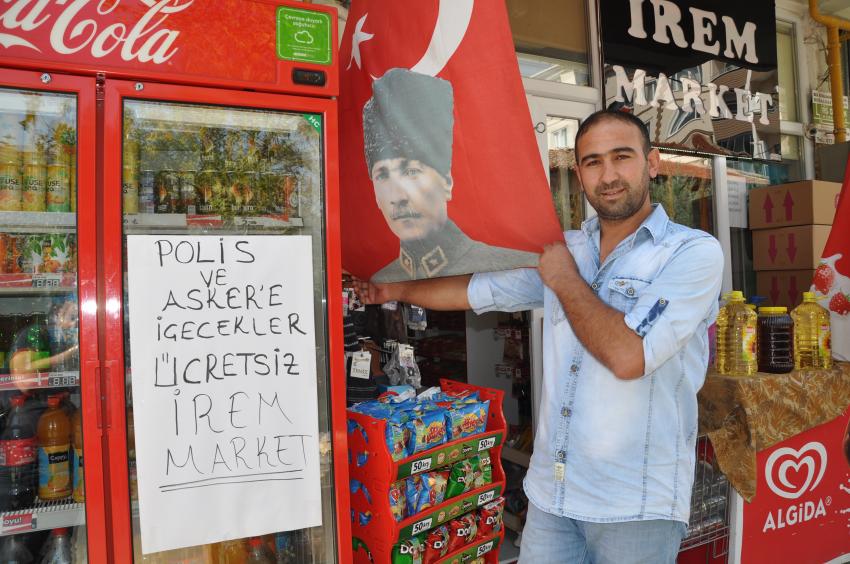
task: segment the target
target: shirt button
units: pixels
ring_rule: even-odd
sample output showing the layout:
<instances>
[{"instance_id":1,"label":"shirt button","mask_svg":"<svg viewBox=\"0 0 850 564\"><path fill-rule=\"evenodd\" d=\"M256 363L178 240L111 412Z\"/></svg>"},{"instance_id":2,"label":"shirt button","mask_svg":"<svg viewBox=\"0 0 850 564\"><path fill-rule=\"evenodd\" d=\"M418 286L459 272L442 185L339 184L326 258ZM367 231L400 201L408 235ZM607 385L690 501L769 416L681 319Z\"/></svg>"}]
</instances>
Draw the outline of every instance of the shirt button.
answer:
<instances>
[{"instance_id":1,"label":"shirt button","mask_svg":"<svg viewBox=\"0 0 850 564\"><path fill-rule=\"evenodd\" d=\"M562 461L565 460L566 455L565 451L560 450L556 452L556 456L558 460Z\"/></svg>"},{"instance_id":2,"label":"shirt button","mask_svg":"<svg viewBox=\"0 0 850 564\"><path fill-rule=\"evenodd\" d=\"M569 408L565 407L563 407L561 411L562 418L563 417L568 417L571 415L571 411Z\"/></svg>"},{"instance_id":3,"label":"shirt button","mask_svg":"<svg viewBox=\"0 0 850 564\"><path fill-rule=\"evenodd\" d=\"M594 290L598 290L599 286L599 284L595 282L591 284L591 288Z\"/></svg>"},{"instance_id":4,"label":"shirt button","mask_svg":"<svg viewBox=\"0 0 850 564\"><path fill-rule=\"evenodd\" d=\"M576 364L572 364L570 368L570 370L572 373L576 373L578 371L578 367Z\"/></svg>"},{"instance_id":5,"label":"shirt button","mask_svg":"<svg viewBox=\"0 0 850 564\"><path fill-rule=\"evenodd\" d=\"M634 288L630 288L627 290L627 294L630 296L632 296L636 293L635 292Z\"/></svg>"}]
</instances>

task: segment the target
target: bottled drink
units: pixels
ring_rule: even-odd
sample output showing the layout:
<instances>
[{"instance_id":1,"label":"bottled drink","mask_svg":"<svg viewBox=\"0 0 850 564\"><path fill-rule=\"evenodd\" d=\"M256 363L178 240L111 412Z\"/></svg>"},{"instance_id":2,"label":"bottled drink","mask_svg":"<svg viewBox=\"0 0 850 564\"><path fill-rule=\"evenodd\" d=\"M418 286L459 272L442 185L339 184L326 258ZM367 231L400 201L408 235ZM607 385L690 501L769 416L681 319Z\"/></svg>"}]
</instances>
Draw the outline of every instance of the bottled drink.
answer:
<instances>
[{"instance_id":1,"label":"bottled drink","mask_svg":"<svg viewBox=\"0 0 850 564\"><path fill-rule=\"evenodd\" d=\"M31 357L32 363L50 357L49 339L45 335L44 325L38 316L28 326L26 330L26 343L27 347L31 353ZM48 371L45 369L39 368L39 371Z\"/></svg>"},{"instance_id":2,"label":"bottled drink","mask_svg":"<svg viewBox=\"0 0 850 564\"><path fill-rule=\"evenodd\" d=\"M251 537L248 542L248 552L246 560L245 559L246 564L275 564L275 559L264 543L262 539L258 537Z\"/></svg>"},{"instance_id":3,"label":"bottled drink","mask_svg":"<svg viewBox=\"0 0 850 564\"><path fill-rule=\"evenodd\" d=\"M83 439L81 410L76 410L73 415L72 420L73 435L72 438L72 470L73 498L75 502L81 503L85 501L85 493L83 447Z\"/></svg>"},{"instance_id":4,"label":"bottled drink","mask_svg":"<svg viewBox=\"0 0 850 564\"><path fill-rule=\"evenodd\" d=\"M158 173L156 179L155 194L156 198L155 203L155 213L175 213L175 207L179 198L179 179L175 171L167 169L163 169Z\"/></svg>"},{"instance_id":5,"label":"bottled drink","mask_svg":"<svg viewBox=\"0 0 850 564\"><path fill-rule=\"evenodd\" d=\"M195 184L196 194L195 198L197 213L202 214L212 214L214 211L214 193L221 192L220 181L219 176L217 171L211 168L205 168L198 173ZM218 186L216 191L216 184Z\"/></svg>"},{"instance_id":6,"label":"bottled drink","mask_svg":"<svg viewBox=\"0 0 850 564\"><path fill-rule=\"evenodd\" d=\"M20 166L20 157L16 147L12 144L0 146L0 211L17 211L21 209L21 192L22 180Z\"/></svg>"},{"instance_id":7,"label":"bottled drink","mask_svg":"<svg viewBox=\"0 0 850 564\"><path fill-rule=\"evenodd\" d=\"M721 308L717 318L717 344L716 365L718 373L739 376L755 374L757 368L757 349L756 328L757 318L756 313L746 306L742 292L734 291L729 294L729 301Z\"/></svg>"},{"instance_id":8,"label":"bottled drink","mask_svg":"<svg viewBox=\"0 0 850 564\"><path fill-rule=\"evenodd\" d=\"M794 365L793 358L793 322L787 311L787 307L760 307L758 318L758 365L759 371L773 373L786 373L791 371Z\"/></svg>"},{"instance_id":9,"label":"bottled drink","mask_svg":"<svg viewBox=\"0 0 850 564\"><path fill-rule=\"evenodd\" d=\"M44 554L40 562L42 564L72 564L72 553L68 528L58 528L52 530L50 536L46 542Z\"/></svg>"},{"instance_id":10,"label":"bottled drink","mask_svg":"<svg viewBox=\"0 0 850 564\"><path fill-rule=\"evenodd\" d=\"M135 214L139 212L139 147L138 142L134 139L127 137L124 142L123 151L122 174L122 192L123 214Z\"/></svg>"},{"instance_id":11,"label":"bottled drink","mask_svg":"<svg viewBox=\"0 0 850 564\"><path fill-rule=\"evenodd\" d=\"M196 185L196 171L192 170L179 172L180 194L180 203L178 211L191 215L197 215Z\"/></svg>"},{"instance_id":12,"label":"bottled drink","mask_svg":"<svg viewBox=\"0 0 850 564\"><path fill-rule=\"evenodd\" d=\"M151 214L155 213L156 203L156 175L154 170L141 170L139 185L139 198L138 209L139 213L147 214Z\"/></svg>"},{"instance_id":13,"label":"bottled drink","mask_svg":"<svg viewBox=\"0 0 850 564\"><path fill-rule=\"evenodd\" d=\"M45 211L46 201L46 184L47 168L42 146L35 141L35 133L31 132L28 136L28 140L24 154L24 160L21 207L25 211Z\"/></svg>"},{"instance_id":14,"label":"bottled drink","mask_svg":"<svg viewBox=\"0 0 850 564\"><path fill-rule=\"evenodd\" d=\"M45 500L61 499L71 495L71 477L69 459L69 455L71 444L71 424L60 404L60 397L55 395L48 398L48 408L41 416L38 422L38 439L39 443L38 454L39 483L38 494L40 499Z\"/></svg>"},{"instance_id":15,"label":"bottled drink","mask_svg":"<svg viewBox=\"0 0 850 564\"><path fill-rule=\"evenodd\" d=\"M2 539L0 543L0 562L7 564L28 564L33 562L33 557L23 540L21 535L9 535Z\"/></svg>"},{"instance_id":16,"label":"bottled drink","mask_svg":"<svg viewBox=\"0 0 850 564\"><path fill-rule=\"evenodd\" d=\"M0 512L32 507L35 496L36 452L37 445L34 426L31 419L24 409L25 397L18 394L11 399L12 408L5 427L0 437Z\"/></svg>"},{"instance_id":17,"label":"bottled drink","mask_svg":"<svg viewBox=\"0 0 850 564\"><path fill-rule=\"evenodd\" d=\"M794 323L794 368L798 370L803 369L830 369L832 365L830 316L828 311L818 304L813 293L809 292L803 292L803 302L790 313Z\"/></svg>"},{"instance_id":18,"label":"bottled drink","mask_svg":"<svg viewBox=\"0 0 850 564\"><path fill-rule=\"evenodd\" d=\"M70 211L70 182L69 169L67 163L60 157L54 156L47 165L46 174L46 210L52 212L66 212Z\"/></svg>"}]
</instances>

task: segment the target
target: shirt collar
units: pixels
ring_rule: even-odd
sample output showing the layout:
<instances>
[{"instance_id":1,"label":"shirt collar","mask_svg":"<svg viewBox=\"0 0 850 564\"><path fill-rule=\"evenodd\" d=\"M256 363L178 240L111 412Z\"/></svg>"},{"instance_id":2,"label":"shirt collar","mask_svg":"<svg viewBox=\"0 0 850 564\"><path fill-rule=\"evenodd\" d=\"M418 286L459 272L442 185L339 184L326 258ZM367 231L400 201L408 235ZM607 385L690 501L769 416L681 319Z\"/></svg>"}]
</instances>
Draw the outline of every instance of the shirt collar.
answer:
<instances>
[{"instance_id":1,"label":"shirt collar","mask_svg":"<svg viewBox=\"0 0 850 564\"><path fill-rule=\"evenodd\" d=\"M656 203L652 205L652 211L635 232L635 235L645 229L652 238L655 244L664 236L669 218L661 204ZM588 219L583 222L581 228L587 237L592 239L594 235L598 235L600 228L598 215Z\"/></svg>"}]
</instances>

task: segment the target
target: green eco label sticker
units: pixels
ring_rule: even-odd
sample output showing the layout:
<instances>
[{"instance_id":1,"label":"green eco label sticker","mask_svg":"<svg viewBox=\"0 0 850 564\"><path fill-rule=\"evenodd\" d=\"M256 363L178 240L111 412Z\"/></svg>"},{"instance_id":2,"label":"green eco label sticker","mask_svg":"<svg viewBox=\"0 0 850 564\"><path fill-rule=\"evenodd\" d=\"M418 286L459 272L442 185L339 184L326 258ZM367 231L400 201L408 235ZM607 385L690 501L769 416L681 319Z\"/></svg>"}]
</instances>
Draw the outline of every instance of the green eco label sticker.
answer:
<instances>
[{"instance_id":1,"label":"green eco label sticker","mask_svg":"<svg viewBox=\"0 0 850 564\"><path fill-rule=\"evenodd\" d=\"M316 114L302 114L302 116L309 124L313 126L316 131L320 133L322 132L322 124L321 117Z\"/></svg>"},{"instance_id":2,"label":"green eco label sticker","mask_svg":"<svg viewBox=\"0 0 850 564\"><path fill-rule=\"evenodd\" d=\"M327 13L310 10L287 7L278 7L276 14L277 28L276 41L278 58L286 60L325 65L330 65L332 61L331 26L331 19Z\"/></svg>"}]
</instances>

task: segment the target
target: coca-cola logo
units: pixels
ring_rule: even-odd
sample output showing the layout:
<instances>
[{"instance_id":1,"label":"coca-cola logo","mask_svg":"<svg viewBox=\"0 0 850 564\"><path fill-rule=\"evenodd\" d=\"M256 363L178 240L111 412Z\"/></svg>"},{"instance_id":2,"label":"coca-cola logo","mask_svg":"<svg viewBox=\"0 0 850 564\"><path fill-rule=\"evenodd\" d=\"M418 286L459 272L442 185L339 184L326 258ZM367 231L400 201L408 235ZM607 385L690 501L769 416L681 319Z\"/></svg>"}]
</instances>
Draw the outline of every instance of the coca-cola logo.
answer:
<instances>
[{"instance_id":1,"label":"coca-cola logo","mask_svg":"<svg viewBox=\"0 0 850 564\"><path fill-rule=\"evenodd\" d=\"M54 3L42 0L35 2L28 0L5 0L6 8L0 16L0 46L5 48L20 47L42 52L48 45L36 45L36 31L45 26L52 26L48 35L49 47L58 54L69 55L86 50L95 58L102 58L115 52L125 61L138 61L144 63L162 64L170 59L179 50L175 43L181 32L163 26L170 15L186 10L195 0L135 0L147 7L147 11L136 22L121 22L110 16L121 4L123 0L98 0L95 18L89 9L84 16L81 12L94 0L60 0ZM60 13L55 10L56 5L65 6ZM37 37L46 37L42 32Z\"/></svg>"},{"instance_id":2,"label":"coca-cola logo","mask_svg":"<svg viewBox=\"0 0 850 564\"><path fill-rule=\"evenodd\" d=\"M765 476L768 487L778 496L788 499L795 499L800 497L808 491L813 491L820 483L825 473L827 462L827 453L824 445L819 442L809 442L798 450L788 447L779 448L770 455L765 465Z\"/></svg>"}]
</instances>

